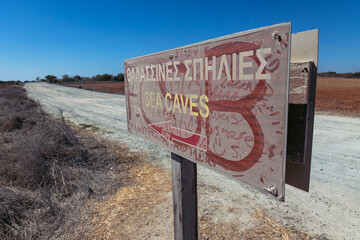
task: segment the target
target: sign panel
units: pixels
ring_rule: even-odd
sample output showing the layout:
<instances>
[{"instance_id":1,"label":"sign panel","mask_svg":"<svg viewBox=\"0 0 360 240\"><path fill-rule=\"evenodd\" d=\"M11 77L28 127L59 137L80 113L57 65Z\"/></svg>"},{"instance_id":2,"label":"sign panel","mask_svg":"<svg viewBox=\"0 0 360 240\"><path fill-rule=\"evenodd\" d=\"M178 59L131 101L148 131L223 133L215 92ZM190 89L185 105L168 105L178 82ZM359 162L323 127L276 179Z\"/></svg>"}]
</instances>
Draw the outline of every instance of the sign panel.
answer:
<instances>
[{"instance_id":1,"label":"sign panel","mask_svg":"<svg viewBox=\"0 0 360 240\"><path fill-rule=\"evenodd\" d=\"M133 132L158 144L181 156L264 191L269 192L280 199L284 199L284 174L286 150L286 143L288 94L289 55L291 32L291 23L286 23L235 34L167 51L127 60L124 63L128 129Z\"/></svg>"}]
</instances>

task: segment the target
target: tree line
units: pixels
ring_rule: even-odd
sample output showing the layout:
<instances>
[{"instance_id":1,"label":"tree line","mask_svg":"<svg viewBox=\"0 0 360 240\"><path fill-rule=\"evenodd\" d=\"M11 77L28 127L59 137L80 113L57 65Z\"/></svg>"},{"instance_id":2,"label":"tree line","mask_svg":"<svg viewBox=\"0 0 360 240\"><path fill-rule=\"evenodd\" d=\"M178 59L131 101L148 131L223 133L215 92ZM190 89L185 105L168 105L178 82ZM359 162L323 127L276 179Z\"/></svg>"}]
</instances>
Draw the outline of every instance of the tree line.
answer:
<instances>
[{"instance_id":1,"label":"tree line","mask_svg":"<svg viewBox=\"0 0 360 240\"><path fill-rule=\"evenodd\" d=\"M329 72L318 73L317 76L324 77L332 77L349 78L360 78L360 72L350 73L351 72L347 73L338 73L334 71L327 71Z\"/></svg>"},{"instance_id":2,"label":"tree line","mask_svg":"<svg viewBox=\"0 0 360 240\"><path fill-rule=\"evenodd\" d=\"M60 83L75 82L104 81L124 81L124 73L120 73L116 75L108 74L103 74L101 75L99 74L95 76L91 77L82 77L78 75L72 76L72 77L66 74L61 77L63 78L57 78L57 77L53 75L49 75L45 76L45 79L42 79L39 77L36 78L36 81L41 81L51 83Z\"/></svg>"}]
</instances>

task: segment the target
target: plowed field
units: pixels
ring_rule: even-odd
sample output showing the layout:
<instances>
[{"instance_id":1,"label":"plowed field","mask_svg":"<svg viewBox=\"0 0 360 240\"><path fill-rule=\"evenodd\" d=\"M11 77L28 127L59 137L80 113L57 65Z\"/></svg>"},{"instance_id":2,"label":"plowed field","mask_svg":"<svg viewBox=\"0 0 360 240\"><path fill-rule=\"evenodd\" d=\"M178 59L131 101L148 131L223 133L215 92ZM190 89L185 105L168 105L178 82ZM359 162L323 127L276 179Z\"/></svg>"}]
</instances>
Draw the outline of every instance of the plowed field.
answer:
<instances>
[{"instance_id":1,"label":"plowed field","mask_svg":"<svg viewBox=\"0 0 360 240\"><path fill-rule=\"evenodd\" d=\"M62 85L70 87L81 88L87 90L91 90L100 92L116 94L125 94L124 86L124 82L87 82L83 83L66 83Z\"/></svg>"},{"instance_id":2,"label":"plowed field","mask_svg":"<svg viewBox=\"0 0 360 240\"><path fill-rule=\"evenodd\" d=\"M316 111L321 112L326 112L331 114L342 115L351 115L355 116L360 117L360 79L338 78L330 78L318 77L317 81L316 102Z\"/></svg>"}]
</instances>

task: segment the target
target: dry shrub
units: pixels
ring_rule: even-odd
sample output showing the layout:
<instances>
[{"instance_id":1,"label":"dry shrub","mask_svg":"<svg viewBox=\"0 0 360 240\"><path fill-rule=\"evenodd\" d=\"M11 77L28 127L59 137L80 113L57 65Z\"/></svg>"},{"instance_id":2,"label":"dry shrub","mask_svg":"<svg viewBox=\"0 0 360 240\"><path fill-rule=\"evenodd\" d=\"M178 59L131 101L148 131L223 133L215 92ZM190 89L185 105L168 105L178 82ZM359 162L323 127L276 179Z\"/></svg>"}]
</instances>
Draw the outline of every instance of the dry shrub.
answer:
<instances>
[{"instance_id":1,"label":"dry shrub","mask_svg":"<svg viewBox=\"0 0 360 240\"><path fill-rule=\"evenodd\" d=\"M121 179L113 178L116 174L119 154L109 154L106 144L99 141L94 141L93 137L82 136L80 141L78 135L83 133L75 133L60 115L60 119L54 119L44 113L39 104L27 98L25 90L20 87L13 86L0 90L0 228L0 239L57 239L79 226L88 215L85 202L90 198L99 199L110 192L115 192L121 184ZM121 153L126 155L127 149L123 148Z\"/></svg>"},{"instance_id":2,"label":"dry shrub","mask_svg":"<svg viewBox=\"0 0 360 240\"><path fill-rule=\"evenodd\" d=\"M53 120L43 112L37 103L27 98L24 90L19 87L9 87L1 92L0 100L1 108L0 117L2 137L2 141L1 162L3 167L0 171L1 179L1 183L12 186L17 186L34 189L45 186L49 188L55 187L57 181L55 171L57 165L66 164L73 164L83 162L88 157L84 148L75 136L70 127L62 119L58 120Z\"/></svg>"}]
</instances>

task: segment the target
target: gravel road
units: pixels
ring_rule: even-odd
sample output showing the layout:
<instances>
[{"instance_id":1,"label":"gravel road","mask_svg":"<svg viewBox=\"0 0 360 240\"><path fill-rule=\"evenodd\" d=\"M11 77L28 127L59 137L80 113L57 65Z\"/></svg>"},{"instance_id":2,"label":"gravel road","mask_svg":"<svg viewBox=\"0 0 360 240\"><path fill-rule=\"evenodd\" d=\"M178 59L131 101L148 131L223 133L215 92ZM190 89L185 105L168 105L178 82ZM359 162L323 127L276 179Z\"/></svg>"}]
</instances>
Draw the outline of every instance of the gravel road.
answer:
<instances>
[{"instance_id":1,"label":"gravel road","mask_svg":"<svg viewBox=\"0 0 360 240\"><path fill-rule=\"evenodd\" d=\"M300 230L313 234L318 234L331 239L360 239L360 119L323 115L316 114L315 121L312 166L310 192L307 193L286 185L286 201L283 203L240 184L223 176L202 167L198 168L199 186L204 186L199 189L199 213L211 215L212 221L229 222L237 222L243 226L251 227L254 209L261 209L280 223L293 226ZM134 151L142 151L149 152L151 160L159 162L165 169L170 167L170 156L169 152L128 132L126 120L125 97L120 95L107 94L43 83L27 83L25 87L30 97L40 102L46 112L57 115L61 109L65 118L77 124L89 124L100 128L99 134L114 140L125 143ZM229 207L236 208L232 212L228 211Z\"/></svg>"}]
</instances>

